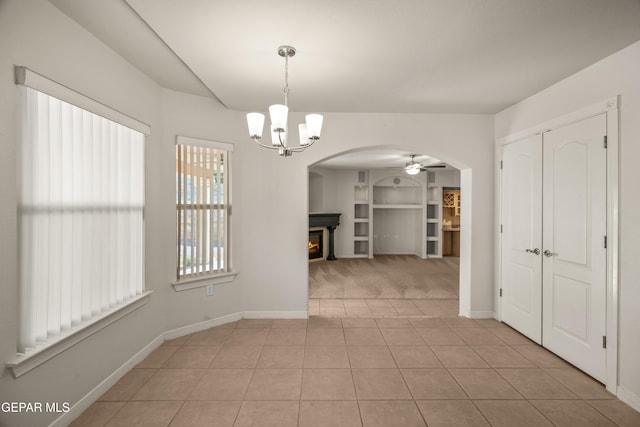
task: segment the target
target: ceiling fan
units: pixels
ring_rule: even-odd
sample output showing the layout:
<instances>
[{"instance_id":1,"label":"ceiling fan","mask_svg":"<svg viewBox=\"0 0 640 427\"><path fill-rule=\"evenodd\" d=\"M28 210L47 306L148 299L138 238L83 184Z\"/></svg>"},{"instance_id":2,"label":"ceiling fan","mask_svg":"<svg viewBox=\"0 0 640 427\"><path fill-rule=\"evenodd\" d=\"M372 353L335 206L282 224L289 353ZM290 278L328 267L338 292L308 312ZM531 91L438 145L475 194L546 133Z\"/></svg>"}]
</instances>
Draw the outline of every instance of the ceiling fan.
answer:
<instances>
[{"instance_id":1,"label":"ceiling fan","mask_svg":"<svg viewBox=\"0 0 640 427\"><path fill-rule=\"evenodd\" d=\"M444 168L447 166L443 163L430 165L425 166L421 163L415 161L416 155L410 155L411 160L405 164L404 169L405 173L409 175L415 175L421 172L426 171L433 168Z\"/></svg>"}]
</instances>

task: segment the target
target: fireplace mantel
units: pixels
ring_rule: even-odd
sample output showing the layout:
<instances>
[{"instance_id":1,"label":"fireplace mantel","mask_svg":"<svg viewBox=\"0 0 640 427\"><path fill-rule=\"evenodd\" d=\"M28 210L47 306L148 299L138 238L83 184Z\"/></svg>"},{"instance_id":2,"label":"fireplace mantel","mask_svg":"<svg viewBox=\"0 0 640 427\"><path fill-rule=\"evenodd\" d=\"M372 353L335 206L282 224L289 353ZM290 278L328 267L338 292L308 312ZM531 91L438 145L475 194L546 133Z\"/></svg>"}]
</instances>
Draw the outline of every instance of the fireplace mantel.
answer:
<instances>
[{"instance_id":1,"label":"fireplace mantel","mask_svg":"<svg viewBox=\"0 0 640 427\"><path fill-rule=\"evenodd\" d=\"M332 226L337 227L339 224L340 213L326 213L320 212L318 213L309 213L309 227L325 227Z\"/></svg>"}]
</instances>

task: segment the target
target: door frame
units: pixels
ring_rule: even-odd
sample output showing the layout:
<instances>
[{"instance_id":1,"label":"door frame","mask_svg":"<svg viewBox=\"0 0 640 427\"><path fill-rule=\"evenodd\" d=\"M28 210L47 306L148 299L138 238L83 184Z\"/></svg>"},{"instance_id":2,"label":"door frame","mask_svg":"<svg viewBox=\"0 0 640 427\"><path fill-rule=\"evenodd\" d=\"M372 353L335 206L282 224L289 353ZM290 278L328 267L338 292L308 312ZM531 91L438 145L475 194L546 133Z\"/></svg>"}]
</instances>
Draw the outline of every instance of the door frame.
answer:
<instances>
[{"instance_id":1,"label":"door frame","mask_svg":"<svg viewBox=\"0 0 640 427\"><path fill-rule=\"evenodd\" d=\"M607 339L606 356L606 390L617 396L618 322L619 292L619 154L619 114L620 94L601 101L579 110L544 122L521 131L496 139L495 144L495 208L496 216L494 238L495 255L494 260L494 275L496 284L494 290L494 304L495 310L494 317L498 320L502 321L500 290L502 286L501 279L501 260L502 252L500 231L502 208L501 170L500 166L502 147L507 144L535 135L581 121L600 114L605 113L607 126L607 171L606 196L607 204L606 208L607 234L606 276L607 300L606 304L607 316L606 334Z\"/></svg>"}]
</instances>

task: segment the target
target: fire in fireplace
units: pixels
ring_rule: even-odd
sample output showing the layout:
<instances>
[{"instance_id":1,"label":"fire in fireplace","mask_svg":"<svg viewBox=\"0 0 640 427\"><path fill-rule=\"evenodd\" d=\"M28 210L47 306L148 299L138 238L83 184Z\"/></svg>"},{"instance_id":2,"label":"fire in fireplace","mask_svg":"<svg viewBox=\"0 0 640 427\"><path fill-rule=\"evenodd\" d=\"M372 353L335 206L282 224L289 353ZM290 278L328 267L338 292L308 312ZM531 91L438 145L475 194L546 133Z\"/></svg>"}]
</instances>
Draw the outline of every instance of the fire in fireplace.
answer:
<instances>
[{"instance_id":1,"label":"fire in fireplace","mask_svg":"<svg viewBox=\"0 0 640 427\"><path fill-rule=\"evenodd\" d=\"M309 259L315 259L323 257L323 230L309 230L309 238L308 247Z\"/></svg>"}]
</instances>

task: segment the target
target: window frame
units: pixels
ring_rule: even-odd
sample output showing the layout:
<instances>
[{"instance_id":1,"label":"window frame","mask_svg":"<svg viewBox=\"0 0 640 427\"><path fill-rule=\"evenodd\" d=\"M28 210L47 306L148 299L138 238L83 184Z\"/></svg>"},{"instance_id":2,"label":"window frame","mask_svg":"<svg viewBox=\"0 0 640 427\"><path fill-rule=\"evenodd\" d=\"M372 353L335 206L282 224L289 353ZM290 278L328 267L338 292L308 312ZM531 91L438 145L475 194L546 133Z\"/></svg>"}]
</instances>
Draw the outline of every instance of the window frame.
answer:
<instances>
[{"instance_id":1,"label":"window frame","mask_svg":"<svg viewBox=\"0 0 640 427\"><path fill-rule=\"evenodd\" d=\"M232 156L234 149L233 144L229 143L177 135L175 143L176 151L175 157L176 167L176 198L175 202L176 210L176 235L175 280L172 284L175 290L179 291L201 287L211 284L226 283L232 281L237 273L233 270L232 255ZM197 272L186 275L181 273L180 260L181 239L182 237L180 213L186 211L185 207L192 211L205 211L209 209L224 210L224 219L225 241L223 262L225 267L221 271L217 270ZM182 181L179 177L181 164L178 154L177 146L184 146L225 151L225 164L223 173L224 181L224 202L204 204L194 203L182 203L178 198L178 187Z\"/></svg>"}]
</instances>

